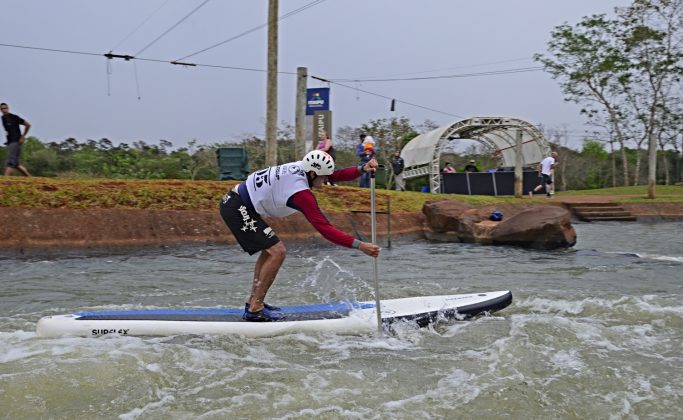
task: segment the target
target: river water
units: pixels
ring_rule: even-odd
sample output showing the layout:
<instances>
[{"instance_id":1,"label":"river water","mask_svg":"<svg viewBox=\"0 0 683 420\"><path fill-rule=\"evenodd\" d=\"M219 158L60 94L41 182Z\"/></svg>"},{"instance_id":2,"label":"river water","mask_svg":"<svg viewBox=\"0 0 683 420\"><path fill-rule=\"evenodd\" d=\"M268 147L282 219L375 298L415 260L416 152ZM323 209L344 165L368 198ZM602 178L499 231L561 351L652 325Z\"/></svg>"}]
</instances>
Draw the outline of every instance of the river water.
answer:
<instances>
[{"instance_id":1,"label":"river water","mask_svg":"<svg viewBox=\"0 0 683 420\"><path fill-rule=\"evenodd\" d=\"M683 418L683 221L654 224L575 224L579 241L573 250L548 252L505 247L398 241L379 258L380 294L384 298L512 289L513 305L493 316L419 329L406 325L391 336L316 334L296 334L264 339L251 339L235 336L118 337L41 339L35 336L35 324L41 316L85 310L243 306L254 260L234 246L194 247L81 257L0 259L0 418L100 419L353 418L676 418ZM272 304L292 305L344 299L373 300L373 263L361 253L331 246L288 244L289 256L268 298Z\"/></svg>"}]
</instances>

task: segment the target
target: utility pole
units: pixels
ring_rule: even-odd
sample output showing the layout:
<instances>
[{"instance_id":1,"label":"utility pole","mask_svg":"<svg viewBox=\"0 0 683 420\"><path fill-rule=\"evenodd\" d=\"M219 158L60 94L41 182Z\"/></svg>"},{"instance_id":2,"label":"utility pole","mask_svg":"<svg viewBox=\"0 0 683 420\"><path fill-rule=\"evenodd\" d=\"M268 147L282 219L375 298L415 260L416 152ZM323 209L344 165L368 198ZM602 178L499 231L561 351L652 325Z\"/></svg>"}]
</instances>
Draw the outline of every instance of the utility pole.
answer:
<instances>
[{"instance_id":1,"label":"utility pole","mask_svg":"<svg viewBox=\"0 0 683 420\"><path fill-rule=\"evenodd\" d=\"M306 152L306 102L307 80L307 67L297 67L297 88L295 122L295 134L296 138L295 143L295 159L302 159Z\"/></svg>"},{"instance_id":2,"label":"utility pole","mask_svg":"<svg viewBox=\"0 0 683 420\"><path fill-rule=\"evenodd\" d=\"M516 198L522 198L523 194L523 172L522 168L523 162L523 155L522 151L523 139L523 133L521 129L517 129L516 133L515 152L515 158L514 181L514 190Z\"/></svg>"},{"instance_id":3,"label":"utility pole","mask_svg":"<svg viewBox=\"0 0 683 420\"><path fill-rule=\"evenodd\" d=\"M656 150L657 152L657 141L654 132L650 132L648 142L648 194L647 198L652 199L656 198L655 194L656 192L656 179L657 157Z\"/></svg>"},{"instance_id":4,"label":"utility pole","mask_svg":"<svg viewBox=\"0 0 683 420\"><path fill-rule=\"evenodd\" d=\"M267 64L267 95L266 126L265 141L266 145L265 152L265 162L266 166L273 166L277 165L277 104L278 40L278 0L269 0L268 17L268 41Z\"/></svg>"}]
</instances>

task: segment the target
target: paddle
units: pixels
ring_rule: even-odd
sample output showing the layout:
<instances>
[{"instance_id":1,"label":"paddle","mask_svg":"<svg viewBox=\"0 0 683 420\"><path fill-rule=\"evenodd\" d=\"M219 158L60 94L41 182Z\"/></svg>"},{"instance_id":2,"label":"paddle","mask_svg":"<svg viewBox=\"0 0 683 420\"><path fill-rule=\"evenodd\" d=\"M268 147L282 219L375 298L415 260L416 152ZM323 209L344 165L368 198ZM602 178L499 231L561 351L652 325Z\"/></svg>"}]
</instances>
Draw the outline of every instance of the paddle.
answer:
<instances>
[{"instance_id":1,"label":"paddle","mask_svg":"<svg viewBox=\"0 0 683 420\"><path fill-rule=\"evenodd\" d=\"M370 185L371 189L371 236L373 244L377 244L376 221L376 213L375 190L375 173L374 171L370 173L371 181ZM374 265L374 281L375 293L376 311L379 335L382 335L382 329L381 314L379 290L378 273L378 264L377 257L373 257Z\"/></svg>"}]
</instances>

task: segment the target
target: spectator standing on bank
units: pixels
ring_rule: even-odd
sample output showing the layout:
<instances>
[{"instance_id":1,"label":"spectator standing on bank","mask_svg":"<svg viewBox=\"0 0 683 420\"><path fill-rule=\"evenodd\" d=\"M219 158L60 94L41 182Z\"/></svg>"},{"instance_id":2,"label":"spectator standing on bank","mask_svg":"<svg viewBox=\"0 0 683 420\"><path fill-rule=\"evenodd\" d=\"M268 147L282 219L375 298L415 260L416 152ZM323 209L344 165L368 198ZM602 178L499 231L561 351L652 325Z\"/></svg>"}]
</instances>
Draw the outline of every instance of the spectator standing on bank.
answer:
<instances>
[{"instance_id":1,"label":"spectator standing on bank","mask_svg":"<svg viewBox=\"0 0 683 420\"><path fill-rule=\"evenodd\" d=\"M374 156L374 148L366 148L366 144L370 144L374 145L374 140L369 136L366 135L366 133L360 133L359 138L359 142L356 146L356 154L359 159L359 165L364 165L368 163ZM360 178L359 183L359 187L364 188L370 188L370 173L363 173ZM366 139L370 137L370 142Z\"/></svg>"},{"instance_id":2,"label":"spectator standing on bank","mask_svg":"<svg viewBox=\"0 0 683 420\"><path fill-rule=\"evenodd\" d=\"M374 138L371 136L367 135L364 139L363 141L363 145L365 150L372 149L374 150L376 148L376 144Z\"/></svg>"},{"instance_id":3,"label":"spectator standing on bank","mask_svg":"<svg viewBox=\"0 0 683 420\"><path fill-rule=\"evenodd\" d=\"M359 165L364 166L374 158L374 149L365 149L363 157L361 157ZM359 187L364 188L370 188L370 176L371 176L369 172L366 172L361 175L359 183Z\"/></svg>"},{"instance_id":4,"label":"spectator standing on bank","mask_svg":"<svg viewBox=\"0 0 683 420\"><path fill-rule=\"evenodd\" d=\"M474 160L470 160L468 164L465 166L464 171L467 172L479 172L479 169L476 167L475 162Z\"/></svg>"},{"instance_id":5,"label":"spectator standing on bank","mask_svg":"<svg viewBox=\"0 0 683 420\"><path fill-rule=\"evenodd\" d=\"M317 146L317 150L323 151L327 153L336 161L336 154L333 145L332 141L329 137L328 132L324 130L320 133L319 142Z\"/></svg>"},{"instance_id":6,"label":"spectator standing on bank","mask_svg":"<svg viewBox=\"0 0 683 420\"><path fill-rule=\"evenodd\" d=\"M0 103L0 110L2 113L2 122L7 134L7 160L4 175L7 176L11 175L15 170L28 177L30 175L28 171L20 162L21 145L23 144L31 126L29 122L18 116L9 112L9 106L5 103ZM20 125L24 126L23 135L21 132Z\"/></svg>"},{"instance_id":7,"label":"spectator standing on bank","mask_svg":"<svg viewBox=\"0 0 683 420\"><path fill-rule=\"evenodd\" d=\"M356 154L360 162L365 156L364 142L366 137L366 133L361 133L359 136L359 142L356 146Z\"/></svg>"},{"instance_id":8,"label":"spectator standing on bank","mask_svg":"<svg viewBox=\"0 0 683 420\"><path fill-rule=\"evenodd\" d=\"M405 185L402 172L403 172L405 164L404 165L404 160L400 155L400 151L397 150L394 155L391 162L394 175L395 183L395 189L398 191L405 191Z\"/></svg>"},{"instance_id":9,"label":"spectator standing on bank","mask_svg":"<svg viewBox=\"0 0 683 420\"><path fill-rule=\"evenodd\" d=\"M446 162L445 166L442 171L442 173L456 173L456 171L455 169L450 162Z\"/></svg>"},{"instance_id":10,"label":"spectator standing on bank","mask_svg":"<svg viewBox=\"0 0 683 420\"><path fill-rule=\"evenodd\" d=\"M541 178L541 182L534 189L529 192L529 197L533 199L533 194L539 190L545 185L546 194L547 198L552 198L552 194L554 194L552 183L552 175L556 162L558 155L556 152L552 152L550 156L542 160L539 165L539 178Z\"/></svg>"},{"instance_id":11,"label":"spectator standing on bank","mask_svg":"<svg viewBox=\"0 0 683 420\"><path fill-rule=\"evenodd\" d=\"M328 132L324 130L320 133L319 142L317 146L317 150L323 151L327 153L332 157L333 161L336 160L336 153L332 141L329 137ZM336 186L333 182L329 181L326 184Z\"/></svg>"}]
</instances>

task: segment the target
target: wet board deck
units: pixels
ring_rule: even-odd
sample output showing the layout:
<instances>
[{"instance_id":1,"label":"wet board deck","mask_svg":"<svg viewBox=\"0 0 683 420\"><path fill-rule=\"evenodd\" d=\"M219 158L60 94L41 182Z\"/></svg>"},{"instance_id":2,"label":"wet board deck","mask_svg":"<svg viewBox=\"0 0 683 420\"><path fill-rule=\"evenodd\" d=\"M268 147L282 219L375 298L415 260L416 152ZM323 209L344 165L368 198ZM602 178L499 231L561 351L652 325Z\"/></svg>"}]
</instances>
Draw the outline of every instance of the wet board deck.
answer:
<instances>
[{"instance_id":1,"label":"wet board deck","mask_svg":"<svg viewBox=\"0 0 683 420\"><path fill-rule=\"evenodd\" d=\"M203 309L171 309L79 312L71 314L47 316L40 319L37 325L37 335L42 337L71 336L100 336L108 334L139 336L164 336L186 334L236 334L253 337L261 337L308 331L327 331L339 333L359 333L370 332L377 329L375 302L340 302L340 303L282 307L281 311L286 318L276 322L247 322L242 319L244 308L234 309L207 308ZM422 327L441 319L465 319L485 313L491 313L507 307L512 301L511 291L490 292L454 295L416 297L384 300L380 302L382 323L386 325L401 321L411 321Z\"/></svg>"}]
</instances>

